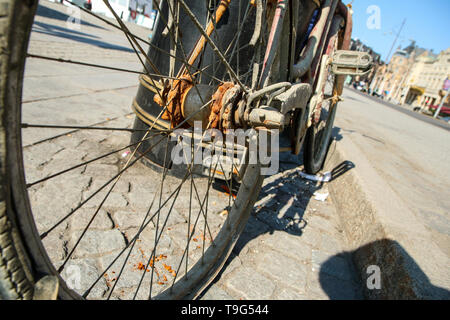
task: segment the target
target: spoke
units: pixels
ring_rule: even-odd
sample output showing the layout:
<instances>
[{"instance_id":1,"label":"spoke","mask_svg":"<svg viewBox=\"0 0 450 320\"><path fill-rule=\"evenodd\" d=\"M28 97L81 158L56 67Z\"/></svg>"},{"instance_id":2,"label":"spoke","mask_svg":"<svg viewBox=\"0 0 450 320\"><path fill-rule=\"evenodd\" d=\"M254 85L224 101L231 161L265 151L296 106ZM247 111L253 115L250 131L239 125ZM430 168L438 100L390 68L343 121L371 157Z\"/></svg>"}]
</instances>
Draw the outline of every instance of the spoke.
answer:
<instances>
[{"instance_id":1,"label":"spoke","mask_svg":"<svg viewBox=\"0 0 450 320\"><path fill-rule=\"evenodd\" d=\"M155 256L156 247L154 247L144 269L144 271L140 279L138 286L134 295L133 300L135 300L141 285L146 274L146 272L145 272L148 268L148 267L153 258L153 261ZM178 197L181 187L177 192L174 199L173 200L171 206L167 215L164 222L158 237L156 240L156 246L159 241L161 237L167 222L176 200ZM158 215L162 208L161 206L158 210ZM154 262L152 268L153 269L154 269L156 260ZM192 174L191 170L189 173ZM184 178L183 182L183 184L185 180Z\"/></svg>"},{"instance_id":2,"label":"spoke","mask_svg":"<svg viewBox=\"0 0 450 320\"><path fill-rule=\"evenodd\" d=\"M184 63L186 62L182 59L161 48L146 40L134 34L127 31L127 33L135 38L148 45L153 49L165 54L179 61L180 62ZM79 8L85 12L108 24L109 25L123 32L125 31L119 26L105 19L89 10L86 9L77 4L72 2L73 1L63 0ZM162 77L170 79L170 77L158 75L155 75L150 73L150 75L155 76ZM194 67L192 68L194 68L196 72L201 70ZM204 73L210 77L213 77L206 72ZM216 80L220 81L219 79ZM141 73L143 72L138 72Z\"/></svg>"},{"instance_id":3,"label":"spoke","mask_svg":"<svg viewBox=\"0 0 450 320\"><path fill-rule=\"evenodd\" d=\"M133 242L125 260L117 277L115 282L108 295L107 300L109 300L117 284L120 279L126 264L127 263L132 252L135 244L136 244L136 241L133 241ZM140 228L141 229L145 223L146 220L150 213L156 198L157 193L155 193L153 197L152 201L142 222ZM161 179L161 184L167 174L168 170L164 170ZM159 218L159 214L160 210L159 210L154 214L158 214L158 220ZM152 221L154 217L155 216L153 216L150 221ZM164 162L164 164L166 160L165 158ZM160 209L161 207L161 202L160 204ZM167 146L166 144L166 148L167 150ZM162 189L161 192L162 194Z\"/></svg>"},{"instance_id":4,"label":"spoke","mask_svg":"<svg viewBox=\"0 0 450 320\"><path fill-rule=\"evenodd\" d=\"M160 186L159 204L158 204L161 209L162 196L163 192L164 181L164 178L168 171L167 167L165 167L162 174ZM157 241L157 237L159 228L160 216L160 210L158 210L157 220L155 234L154 249L154 253L155 251L154 257L156 257L156 248L158 243ZM156 259L153 258L154 262L152 267L149 297L150 297L151 300L151 294L153 286L153 281ZM166 145L164 157L164 162L162 163L166 163L168 151L168 143ZM170 211L167 215L168 219L170 215ZM169 136L168 138L168 142L169 142Z\"/></svg>"},{"instance_id":5,"label":"spoke","mask_svg":"<svg viewBox=\"0 0 450 320\"><path fill-rule=\"evenodd\" d=\"M145 222L146 218L145 218L136 234L129 242L121 251L96 280L86 291L83 295L83 297L87 297L87 296L99 280L103 278L106 273L114 264L120 257L132 244L136 242L140 235L150 222L152 222L161 208L165 206L171 199L181 188L188 176L188 172L187 172L181 182L177 187L165 201L162 206L158 211L153 214L147 222ZM147 213L146 217L149 215L151 208L156 196L156 193L150 207Z\"/></svg>"},{"instance_id":6,"label":"spoke","mask_svg":"<svg viewBox=\"0 0 450 320\"><path fill-rule=\"evenodd\" d=\"M41 235L41 239L45 238L48 234L64 221L71 216L87 202L110 183L127 169L127 167L123 169L111 179L102 186L95 192L91 195L68 214L59 221L52 227ZM195 116L199 112L200 112L212 102L212 99L208 102L198 110L192 114L177 126L173 130L177 129L183 126L190 118ZM156 122L161 116L165 109L164 108L153 123L153 125L149 128L147 133L141 140L141 143L145 139L147 134L153 129L153 127ZM139 155L131 165L139 160L152 150L146 150L144 154ZM156 144L150 147L151 149L158 144L163 140L161 139ZM136 150L140 147L136 147L135 151Z\"/></svg>"},{"instance_id":7,"label":"spoke","mask_svg":"<svg viewBox=\"0 0 450 320\"><path fill-rule=\"evenodd\" d=\"M179 2L185 11L194 23L201 34L205 37L206 41L210 44L213 49L213 50L218 56L229 72L231 76L238 84L244 92L247 92L247 90L243 84L241 82L234 71L226 60L222 53L217 46L211 39L203 28L194 14L186 4L184 0L179 0Z\"/></svg>"},{"instance_id":8,"label":"spoke","mask_svg":"<svg viewBox=\"0 0 450 320\"><path fill-rule=\"evenodd\" d=\"M58 172L49 176L28 184L25 186L28 188L32 187L32 186L43 182L56 177L88 164L97 161L106 157L129 148L130 147L135 146L141 143L141 141L140 141L139 141L132 144L126 146L122 148L102 155L74 166L64 170ZM146 141L149 140L158 135L160 135L160 133L156 133L151 135L143 140L142 141Z\"/></svg>"},{"instance_id":9,"label":"spoke","mask_svg":"<svg viewBox=\"0 0 450 320\"><path fill-rule=\"evenodd\" d=\"M180 269L185 256L188 251L188 248L192 238L195 233L196 226L198 222L200 215L201 211L199 211L199 212L196 219L191 233L189 238L187 240L187 244L185 249L184 250L180 263L178 267L174 278L172 282L171 289L172 291L173 286L175 283L178 276L178 273ZM205 203L206 199L206 196L209 192L210 187L212 184L212 179L210 174L209 173L208 182L208 186L206 194L201 205L201 207L203 207ZM214 241L211 245L215 246ZM217 161L216 163L215 170L217 167ZM186 275L187 277L187 272Z\"/></svg>"},{"instance_id":10,"label":"spoke","mask_svg":"<svg viewBox=\"0 0 450 320\"><path fill-rule=\"evenodd\" d=\"M138 71L125 69L114 67L101 65L82 62L78 61L74 61L60 58L57 58L39 55L27 53L27 57L32 58L38 58L40 59L53 61L65 63L74 64L98 68L106 69L114 71L118 71L136 74L145 74L144 72ZM159 75L151 74L153 76L157 76Z\"/></svg>"},{"instance_id":11,"label":"spoke","mask_svg":"<svg viewBox=\"0 0 450 320\"><path fill-rule=\"evenodd\" d=\"M147 73L150 74L150 73L145 63L144 63L136 49L136 46L145 58L147 62L156 73L160 74L157 68L137 41L135 37L131 34L126 26L111 6L108 0L103 0L104 4L105 4L116 19L130 44L135 52L137 56ZM157 84L154 82L153 78L149 77L152 83L152 87L158 88ZM162 102L164 100L159 90L156 91Z\"/></svg>"},{"instance_id":12,"label":"spoke","mask_svg":"<svg viewBox=\"0 0 450 320\"><path fill-rule=\"evenodd\" d=\"M129 30L115 11L111 6L108 0L103 0L103 2L114 16L116 20L119 24L122 30L130 41L130 44L132 44L134 49L134 44L144 56L151 67L157 74L160 74L157 67L153 63L146 53L137 41L135 37ZM137 55L139 56L138 52Z\"/></svg>"},{"instance_id":13,"label":"spoke","mask_svg":"<svg viewBox=\"0 0 450 320\"><path fill-rule=\"evenodd\" d=\"M80 236L77 240L74 246L70 252L66 257L62 265L59 267L58 271L60 274L76 249L95 218L98 214L103 205L107 200L110 194L122 176L123 172L124 172L133 165L143 156L152 150L154 146L155 146L161 142L163 138L154 145L148 148L145 153L135 159L135 160L131 161L132 157L138 149L136 148L133 153L133 154L129 159L124 169L123 169L111 180L105 185L107 185L114 180L114 182L111 186L107 193L97 208L95 212L91 218Z\"/></svg>"},{"instance_id":14,"label":"spoke","mask_svg":"<svg viewBox=\"0 0 450 320\"><path fill-rule=\"evenodd\" d=\"M67 256L65 260L58 270L58 272L62 272L66 263L67 263L73 253L76 249L78 245L89 228L89 227L108 198L110 194L122 176L123 172L124 172L138 161L149 152L157 145L162 141L163 137L155 144L149 147L144 153L139 156L133 161L132 160L134 155L135 155L141 144L140 143L135 149L129 158L123 169L112 179L115 179L114 182L100 204L97 209L80 236L71 251ZM162 110L158 117L153 124L148 130L144 136L141 140L141 143L143 142L143 138L144 140L150 132L154 125L156 121L162 114L164 110ZM105 184L108 185L113 180L111 180ZM97 192L102 189L105 185L104 184Z\"/></svg>"},{"instance_id":15,"label":"spoke","mask_svg":"<svg viewBox=\"0 0 450 320\"><path fill-rule=\"evenodd\" d=\"M95 13L90 10L88 10L81 6L69 0L62 0L80 9L84 12L92 16L119 30L123 31L124 30L120 27ZM145 43L145 44L152 45L150 42L136 35L132 34L135 38Z\"/></svg>"},{"instance_id":16,"label":"spoke","mask_svg":"<svg viewBox=\"0 0 450 320\"><path fill-rule=\"evenodd\" d=\"M103 127L81 126L76 126L58 125L54 125L34 124L22 123L20 128L42 128L61 129L94 130L115 131L121 131L134 132L145 131L145 132L149 129L139 129L125 128L107 127ZM161 132L166 132L165 130L161 130Z\"/></svg>"},{"instance_id":17,"label":"spoke","mask_svg":"<svg viewBox=\"0 0 450 320\"><path fill-rule=\"evenodd\" d=\"M184 67L190 78L194 80L193 74L192 75L191 69L191 65L187 62L188 58L186 55L185 49L183 44L179 39L176 34L174 36L172 28L170 28L168 24L164 18L158 4L156 6L159 13L160 19L164 22L166 27L170 34L171 38L175 45L180 46L181 51L183 55L183 65L180 69L180 71L177 75L179 78L183 75L179 73L184 69ZM204 103L202 96L197 86L197 83L194 81L193 83L198 95L202 103ZM179 26L178 22L179 16L176 17L178 18L174 20L175 27L178 31L179 30ZM171 14L173 14L173 7L172 9L169 2L167 2L168 8L168 10L172 12Z\"/></svg>"},{"instance_id":18,"label":"spoke","mask_svg":"<svg viewBox=\"0 0 450 320\"><path fill-rule=\"evenodd\" d=\"M231 61L235 54L238 43L237 44L238 35L240 35L243 29L243 24L242 24L238 31L230 42L224 54L227 59ZM248 5L244 16L244 23L248 17L250 5ZM239 49L242 50L250 45L249 44L245 44ZM218 69L216 69L213 73L214 76L216 76ZM231 47L232 49L231 53L229 53ZM217 33L214 34L218 37Z\"/></svg>"},{"instance_id":19,"label":"spoke","mask_svg":"<svg viewBox=\"0 0 450 320\"><path fill-rule=\"evenodd\" d=\"M194 182L193 175L191 175L190 184L190 192L189 211L188 222L187 235L187 239L189 239L190 235L191 218L192 214L192 194ZM192 155L194 152L194 136L192 131L191 138L191 149ZM186 262L185 269L185 274L187 274L188 264L188 259L189 247L187 250ZM176 275L178 274L179 270L179 268L176 273Z\"/></svg>"}]
</instances>

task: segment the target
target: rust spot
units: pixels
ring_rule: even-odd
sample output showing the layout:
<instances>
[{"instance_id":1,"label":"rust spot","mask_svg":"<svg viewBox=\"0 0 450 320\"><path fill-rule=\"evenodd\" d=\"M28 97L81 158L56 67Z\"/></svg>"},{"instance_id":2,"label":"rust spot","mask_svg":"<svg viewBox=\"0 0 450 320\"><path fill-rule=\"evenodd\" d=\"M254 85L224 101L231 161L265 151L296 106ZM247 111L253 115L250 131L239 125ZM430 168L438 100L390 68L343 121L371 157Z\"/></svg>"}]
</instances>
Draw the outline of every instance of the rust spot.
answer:
<instances>
[{"instance_id":1,"label":"rust spot","mask_svg":"<svg viewBox=\"0 0 450 320\"><path fill-rule=\"evenodd\" d=\"M222 108L222 101L223 97L227 91L233 87L234 87L233 83L229 82L226 82L219 86L217 90L212 97L213 101L211 108L211 112L209 117L210 127L211 128L216 129L220 129L220 112Z\"/></svg>"},{"instance_id":2,"label":"rust spot","mask_svg":"<svg viewBox=\"0 0 450 320\"><path fill-rule=\"evenodd\" d=\"M185 75L176 80L173 81L170 87L164 89L161 95L155 95L154 100L157 104L164 108L167 103L167 109L161 117L164 120L170 120L172 127L178 126L184 119L182 112L182 102L187 92L194 86L192 78L188 75Z\"/></svg>"}]
</instances>

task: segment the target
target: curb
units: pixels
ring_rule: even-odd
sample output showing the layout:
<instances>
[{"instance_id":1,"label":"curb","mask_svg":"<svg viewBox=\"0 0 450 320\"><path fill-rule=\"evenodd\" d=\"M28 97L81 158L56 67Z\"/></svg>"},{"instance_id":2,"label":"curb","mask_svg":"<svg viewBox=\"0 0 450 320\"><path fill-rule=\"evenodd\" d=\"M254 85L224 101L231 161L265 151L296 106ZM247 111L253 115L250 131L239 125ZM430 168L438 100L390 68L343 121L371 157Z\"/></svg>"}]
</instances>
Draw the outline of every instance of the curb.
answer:
<instances>
[{"instance_id":1,"label":"curb","mask_svg":"<svg viewBox=\"0 0 450 320\"><path fill-rule=\"evenodd\" d=\"M447 266L446 258L438 254L440 252L432 240L428 230L423 225L396 195L387 182L382 179L371 165L369 161L353 143L349 137L345 137L339 141L332 140L325 165L326 171L331 170L349 159L355 167L329 183L330 194L337 207L347 244L363 286L364 296L368 299L449 299L450 295L448 290L433 286L430 282L439 283L449 277L445 273ZM368 289L368 280L372 273L368 274L368 267L374 265L379 267L381 279L381 289Z\"/></svg>"}]
</instances>

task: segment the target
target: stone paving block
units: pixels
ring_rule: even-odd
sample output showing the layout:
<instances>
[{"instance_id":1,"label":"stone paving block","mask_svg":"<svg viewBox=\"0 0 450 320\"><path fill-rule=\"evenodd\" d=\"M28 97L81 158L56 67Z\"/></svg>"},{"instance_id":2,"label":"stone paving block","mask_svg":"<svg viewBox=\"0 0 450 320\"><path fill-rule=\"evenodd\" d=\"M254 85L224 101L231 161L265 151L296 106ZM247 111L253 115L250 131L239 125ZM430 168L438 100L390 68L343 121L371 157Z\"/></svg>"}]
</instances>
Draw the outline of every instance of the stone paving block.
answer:
<instances>
[{"instance_id":1,"label":"stone paving block","mask_svg":"<svg viewBox=\"0 0 450 320\"><path fill-rule=\"evenodd\" d=\"M291 289L292 288L284 288L275 293L274 300L307 300L311 299L307 294L299 292L299 291Z\"/></svg>"},{"instance_id":2,"label":"stone paving block","mask_svg":"<svg viewBox=\"0 0 450 320\"><path fill-rule=\"evenodd\" d=\"M228 259L225 265L225 268L221 271L220 275L221 279L225 277L236 269L241 267L243 265L242 261L240 257L235 255L232 253Z\"/></svg>"},{"instance_id":3,"label":"stone paving block","mask_svg":"<svg viewBox=\"0 0 450 320\"><path fill-rule=\"evenodd\" d=\"M337 232L336 227L336 225L329 220L317 215L313 214L305 217L305 219L310 226L314 228L318 228L326 232L328 232L332 234Z\"/></svg>"},{"instance_id":4,"label":"stone paving block","mask_svg":"<svg viewBox=\"0 0 450 320\"><path fill-rule=\"evenodd\" d=\"M310 261L311 257L311 249L310 245L303 241L302 236L293 235L283 231L274 231L273 234L268 233L261 236L261 241L264 246L268 246L274 250L278 251L287 256L289 256L299 261L306 262Z\"/></svg>"},{"instance_id":5,"label":"stone paving block","mask_svg":"<svg viewBox=\"0 0 450 320\"><path fill-rule=\"evenodd\" d=\"M308 271L308 267L306 265L288 257L278 252L270 250L265 252L256 259L256 269L260 272L265 274L281 282L285 286L291 286L304 293L305 293L306 281L306 275Z\"/></svg>"},{"instance_id":6,"label":"stone paving block","mask_svg":"<svg viewBox=\"0 0 450 320\"><path fill-rule=\"evenodd\" d=\"M322 234L321 249L322 250L328 253L333 254L337 254L341 252L342 250L341 246L336 238L337 237L332 237L327 234L323 233L325 234Z\"/></svg>"},{"instance_id":7,"label":"stone paving block","mask_svg":"<svg viewBox=\"0 0 450 320\"><path fill-rule=\"evenodd\" d=\"M233 298L224 290L217 285L213 285L208 288L208 289L206 293L201 297L201 300L232 300Z\"/></svg>"},{"instance_id":8,"label":"stone paving block","mask_svg":"<svg viewBox=\"0 0 450 320\"><path fill-rule=\"evenodd\" d=\"M82 294L91 287L93 283L97 280L101 273L98 263L95 259L70 259L65 266L61 274L66 280L67 285L78 293ZM91 290L88 296L88 299L101 299L104 293L108 288L105 279L100 279L97 283Z\"/></svg>"},{"instance_id":9,"label":"stone paving block","mask_svg":"<svg viewBox=\"0 0 450 320\"><path fill-rule=\"evenodd\" d=\"M52 261L59 261L65 258L66 254L65 249L67 239L65 239L64 234L65 234L64 230L59 229L52 232L47 235L42 241L43 244L49 256Z\"/></svg>"},{"instance_id":10,"label":"stone paving block","mask_svg":"<svg viewBox=\"0 0 450 320\"><path fill-rule=\"evenodd\" d=\"M122 234L119 230L115 229L106 231L88 230L83 237L74 253L74 257L79 258L86 257L99 256L110 253L114 251L122 248L125 246L125 242L124 238ZM72 233L69 250L71 250L81 234L81 231L77 231Z\"/></svg>"},{"instance_id":11,"label":"stone paving block","mask_svg":"<svg viewBox=\"0 0 450 320\"><path fill-rule=\"evenodd\" d=\"M321 236L321 230L313 228L307 224L305 228L302 230L301 237L301 241L306 243L310 245L313 248L320 248L321 244L322 237Z\"/></svg>"},{"instance_id":12,"label":"stone paving block","mask_svg":"<svg viewBox=\"0 0 450 320\"><path fill-rule=\"evenodd\" d=\"M80 208L73 216L68 219L70 224L71 230L84 230L88 224L90 220L97 210L93 208L91 209L84 208ZM100 230L109 230L114 228L114 224L112 220L105 209L101 209L96 216L89 227L90 231L95 229Z\"/></svg>"},{"instance_id":13,"label":"stone paving block","mask_svg":"<svg viewBox=\"0 0 450 320\"><path fill-rule=\"evenodd\" d=\"M257 245L258 241L252 241L258 239L258 237L268 232L270 228L269 228L267 224L263 223L257 218L252 215L249 219L245 227L243 232L240 236L233 250L238 255L244 247L251 247Z\"/></svg>"},{"instance_id":14,"label":"stone paving block","mask_svg":"<svg viewBox=\"0 0 450 320\"><path fill-rule=\"evenodd\" d=\"M275 289L275 285L272 280L244 266L245 267L240 268L227 276L226 284L227 288L235 292L234 299L239 299L241 298L249 300L258 299L263 300L271 298L272 295Z\"/></svg>"},{"instance_id":15,"label":"stone paving block","mask_svg":"<svg viewBox=\"0 0 450 320\"><path fill-rule=\"evenodd\" d=\"M142 225L144 218L146 214L145 210L139 211L131 209L119 209L113 213L113 218L118 228L119 227L123 231L130 228L138 228Z\"/></svg>"},{"instance_id":16,"label":"stone paving block","mask_svg":"<svg viewBox=\"0 0 450 320\"><path fill-rule=\"evenodd\" d=\"M88 189L87 189L86 193L89 195L93 193L101 188L113 178L114 177L113 173L108 176L98 175L94 175L90 176L92 179ZM127 194L130 188L130 184L125 179L121 178L116 184L114 187L113 192L124 194L124 195ZM101 190L109 190L114 182L114 180L111 182Z\"/></svg>"},{"instance_id":17,"label":"stone paving block","mask_svg":"<svg viewBox=\"0 0 450 320\"><path fill-rule=\"evenodd\" d=\"M258 219L262 221L268 225L273 229L278 230L287 230L291 225L291 219L283 218L278 218L276 212L270 211L265 208L264 208L258 212Z\"/></svg>"},{"instance_id":18,"label":"stone paving block","mask_svg":"<svg viewBox=\"0 0 450 320\"><path fill-rule=\"evenodd\" d=\"M111 187L111 185L106 186L106 187L96 194L83 205L83 207L88 208L97 208L103 201L107 197L102 206L104 208L124 208L129 204L123 193L113 191L106 197ZM95 191L89 192L91 191L83 192L83 198L82 196L83 201L87 200L90 197L95 193Z\"/></svg>"},{"instance_id":19,"label":"stone paving block","mask_svg":"<svg viewBox=\"0 0 450 320\"><path fill-rule=\"evenodd\" d=\"M125 264L129 250L127 250L117 258L119 251L108 254L100 258L101 268L105 270L113 263L112 265L106 273L104 277L110 287L111 286L115 285L114 292L119 292L125 288L132 288L137 286L141 278L144 270L138 270L138 261L146 264L146 260L138 258L139 253L135 251L131 254ZM149 277L147 274L147 279L143 282L145 285L149 284ZM121 273L122 267L123 269L122 273Z\"/></svg>"}]
</instances>

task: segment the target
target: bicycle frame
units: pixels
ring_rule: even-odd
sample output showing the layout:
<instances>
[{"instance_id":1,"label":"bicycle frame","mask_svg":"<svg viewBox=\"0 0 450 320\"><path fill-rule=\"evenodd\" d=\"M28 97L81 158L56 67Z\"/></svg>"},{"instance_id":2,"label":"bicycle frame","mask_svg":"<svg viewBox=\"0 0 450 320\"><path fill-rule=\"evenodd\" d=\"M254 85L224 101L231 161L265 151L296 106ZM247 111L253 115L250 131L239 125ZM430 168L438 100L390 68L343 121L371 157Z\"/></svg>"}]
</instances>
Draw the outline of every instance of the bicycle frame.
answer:
<instances>
[{"instance_id":1,"label":"bicycle frame","mask_svg":"<svg viewBox=\"0 0 450 320\"><path fill-rule=\"evenodd\" d=\"M260 86L267 82L275 57L283 61L281 57L283 52L289 52L287 72L280 71L278 81L297 82L307 83L311 85L314 91L311 100L308 115L305 119L308 123L299 125L304 127L302 136L307 128L312 126L314 115L320 114L320 108L324 99L321 93L325 83L329 58L325 44L330 33L337 32L332 30L334 18L337 14L341 16L345 25L344 34L338 49L348 50L350 46L352 27L352 15L345 5L339 0L321 0L322 4L317 0L296 1L288 0L277 0L277 7L273 20L259 85ZM335 99L342 94L345 77L341 75L337 79L337 87L334 93ZM294 146L300 141L292 141ZM313 22L314 15L318 18ZM292 128L296 131L300 128ZM299 150L298 146L293 150ZM285 13L289 12L288 18ZM300 3L303 9L300 10Z\"/></svg>"}]
</instances>

